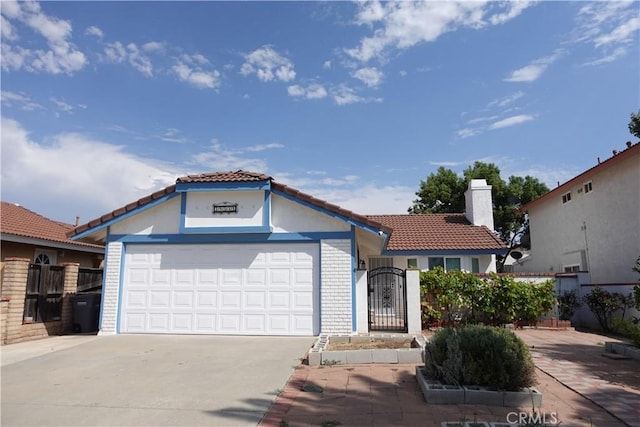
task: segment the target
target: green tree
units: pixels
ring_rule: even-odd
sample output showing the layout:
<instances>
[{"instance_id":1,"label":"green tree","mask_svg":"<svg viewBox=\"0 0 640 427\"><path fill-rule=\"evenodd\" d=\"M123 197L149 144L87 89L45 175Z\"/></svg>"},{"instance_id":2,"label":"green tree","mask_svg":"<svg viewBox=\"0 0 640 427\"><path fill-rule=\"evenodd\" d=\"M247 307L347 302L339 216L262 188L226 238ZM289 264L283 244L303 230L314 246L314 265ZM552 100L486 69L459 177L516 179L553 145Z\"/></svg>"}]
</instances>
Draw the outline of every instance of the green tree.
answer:
<instances>
[{"instance_id":1,"label":"green tree","mask_svg":"<svg viewBox=\"0 0 640 427\"><path fill-rule=\"evenodd\" d=\"M541 196L549 191L548 187L536 178L529 176L510 176L506 182L500 175L500 169L494 164L477 161L463 171L463 177L458 176L454 171L443 167L439 168L436 174L430 174L426 180L420 182L420 189L416 192L417 198L408 210L412 213L446 213L463 212L465 205L464 193L471 179L485 179L492 188L492 194L494 209L494 222L495 230L508 247L508 254L520 243L522 236L528 234L528 220L525 214L517 212L521 206ZM498 271L502 271L506 256L498 260Z\"/></svg>"},{"instance_id":2,"label":"green tree","mask_svg":"<svg viewBox=\"0 0 640 427\"><path fill-rule=\"evenodd\" d=\"M639 109L636 113L632 113L630 117L631 117L630 121L628 125L628 128L631 134L639 138L640 138L640 111Z\"/></svg>"}]
</instances>

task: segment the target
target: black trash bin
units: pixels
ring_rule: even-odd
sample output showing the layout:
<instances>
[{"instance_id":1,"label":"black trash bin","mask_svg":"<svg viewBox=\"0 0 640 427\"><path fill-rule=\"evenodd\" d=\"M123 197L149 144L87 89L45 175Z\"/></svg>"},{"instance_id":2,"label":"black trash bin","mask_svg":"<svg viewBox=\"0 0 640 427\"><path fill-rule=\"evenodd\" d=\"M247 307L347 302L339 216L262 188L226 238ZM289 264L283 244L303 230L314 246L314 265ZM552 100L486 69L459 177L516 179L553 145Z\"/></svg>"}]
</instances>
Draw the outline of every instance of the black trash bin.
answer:
<instances>
[{"instance_id":1,"label":"black trash bin","mask_svg":"<svg viewBox=\"0 0 640 427\"><path fill-rule=\"evenodd\" d=\"M86 293L84 294L77 294L73 296L73 330L77 333L94 332L98 330L99 314L100 311L101 293Z\"/></svg>"}]
</instances>

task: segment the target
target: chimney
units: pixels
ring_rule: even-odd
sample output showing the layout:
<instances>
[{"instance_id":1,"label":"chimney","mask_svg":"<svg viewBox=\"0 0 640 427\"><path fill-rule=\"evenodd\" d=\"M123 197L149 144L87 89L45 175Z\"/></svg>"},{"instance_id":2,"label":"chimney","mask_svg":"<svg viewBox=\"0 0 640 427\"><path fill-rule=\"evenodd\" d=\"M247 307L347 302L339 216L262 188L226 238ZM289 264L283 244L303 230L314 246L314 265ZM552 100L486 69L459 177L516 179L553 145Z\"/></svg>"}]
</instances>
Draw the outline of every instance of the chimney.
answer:
<instances>
[{"instance_id":1,"label":"chimney","mask_svg":"<svg viewBox=\"0 0 640 427\"><path fill-rule=\"evenodd\" d=\"M466 209L465 216L471 223L477 226L486 225L490 230L494 230L493 207L491 190L492 186L487 184L485 179L472 179L469 183L468 189L465 192L465 197Z\"/></svg>"},{"instance_id":2,"label":"chimney","mask_svg":"<svg viewBox=\"0 0 640 427\"><path fill-rule=\"evenodd\" d=\"M80 217L78 216L75 217L75 222L74 226L77 227L79 224Z\"/></svg>"}]
</instances>

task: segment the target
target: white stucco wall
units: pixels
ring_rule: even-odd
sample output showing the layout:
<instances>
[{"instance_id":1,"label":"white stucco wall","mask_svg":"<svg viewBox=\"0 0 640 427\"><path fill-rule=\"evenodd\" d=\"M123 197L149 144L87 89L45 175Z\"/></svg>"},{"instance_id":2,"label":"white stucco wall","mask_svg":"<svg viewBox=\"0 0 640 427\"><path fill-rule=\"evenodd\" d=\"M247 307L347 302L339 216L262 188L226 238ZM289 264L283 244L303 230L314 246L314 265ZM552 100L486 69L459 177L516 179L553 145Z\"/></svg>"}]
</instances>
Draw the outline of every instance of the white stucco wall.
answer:
<instances>
[{"instance_id":1,"label":"white stucco wall","mask_svg":"<svg viewBox=\"0 0 640 427\"><path fill-rule=\"evenodd\" d=\"M264 191L229 191L193 192L187 193L185 216L185 227L227 227L250 226L263 226ZM226 203L238 204L238 209L237 213L227 214L212 214L212 208L213 204L221 204Z\"/></svg>"},{"instance_id":2,"label":"white stucco wall","mask_svg":"<svg viewBox=\"0 0 640 427\"><path fill-rule=\"evenodd\" d=\"M106 250L105 276L101 304L101 323L99 329L99 334L104 335L115 334L117 330L118 302L119 294L120 272L121 263L123 262L123 244L119 242L112 242L107 245Z\"/></svg>"},{"instance_id":3,"label":"white stucco wall","mask_svg":"<svg viewBox=\"0 0 640 427\"><path fill-rule=\"evenodd\" d=\"M158 205L123 220L114 224L110 228L110 233L117 235L124 235L175 234L179 232L180 210L180 197L178 196Z\"/></svg>"},{"instance_id":4,"label":"white stucco wall","mask_svg":"<svg viewBox=\"0 0 640 427\"><path fill-rule=\"evenodd\" d=\"M564 266L579 264L581 270L589 269L592 283L620 283L637 281L637 274L631 269L640 253L640 156L635 156L606 169L599 173L583 181L577 182L571 188L571 201L563 204L561 194L532 207L529 212L531 235L531 255L522 265L514 264L514 271L564 272ZM583 187L588 180L592 182L592 191L585 194Z\"/></svg>"},{"instance_id":5,"label":"white stucco wall","mask_svg":"<svg viewBox=\"0 0 640 427\"><path fill-rule=\"evenodd\" d=\"M321 241L321 316L321 333L344 334L352 334L352 278L351 241L334 239Z\"/></svg>"},{"instance_id":6,"label":"white stucco wall","mask_svg":"<svg viewBox=\"0 0 640 427\"><path fill-rule=\"evenodd\" d=\"M428 258L432 257L455 258L460 258L461 270L471 272L472 270L472 258L477 258L479 261L479 273L487 273L496 271L495 260L495 255L442 255L414 256L409 255L405 256L393 256L393 266L397 268L404 269L409 268L408 263L408 259L417 259L418 264L417 267L420 270L428 270L429 266L428 262ZM365 260L367 268L370 268L370 263L369 259L372 257L376 258L385 257L367 252L361 251L360 258Z\"/></svg>"},{"instance_id":7,"label":"white stucco wall","mask_svg":"<svg viewBox=\"0 0 640 427\"><path fill-rule=\"evenodd\" d=\"M271 223L273 232L310 232L333 231L350 231L350 225L344 221L332 217L328 215L295 202L289 200L283 197L271 194Z\"/></svg>"}]
</instances>

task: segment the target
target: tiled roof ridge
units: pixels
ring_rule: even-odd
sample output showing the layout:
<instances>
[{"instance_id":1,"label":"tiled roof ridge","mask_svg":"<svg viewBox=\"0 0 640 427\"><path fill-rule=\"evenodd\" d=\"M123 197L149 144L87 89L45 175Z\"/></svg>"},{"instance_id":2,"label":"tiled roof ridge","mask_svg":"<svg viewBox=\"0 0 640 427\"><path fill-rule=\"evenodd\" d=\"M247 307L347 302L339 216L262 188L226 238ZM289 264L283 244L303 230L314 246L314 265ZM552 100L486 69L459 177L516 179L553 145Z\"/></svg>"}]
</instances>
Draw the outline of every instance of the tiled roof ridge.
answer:
<instances>
[{"instance_id":1,"label":"tiled roof ridge","mask_svg":"<svg viewBox=\"0 0 640 427\"><path fill-rule=\"evenodd\" d=\"M213 172L190 175L176 178L176 183L187 183L196 181L199 182L216 182L239 181L248 176L257 180L272 180L272 177L261 173L237 169L239 170ZM216 178L218 179L211 179Z\"/></svg>"}]
</instances>

